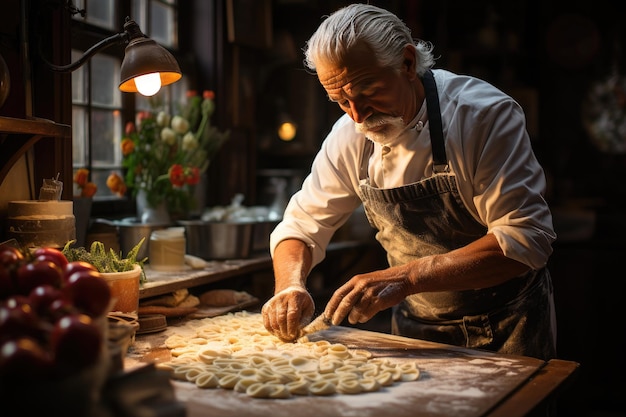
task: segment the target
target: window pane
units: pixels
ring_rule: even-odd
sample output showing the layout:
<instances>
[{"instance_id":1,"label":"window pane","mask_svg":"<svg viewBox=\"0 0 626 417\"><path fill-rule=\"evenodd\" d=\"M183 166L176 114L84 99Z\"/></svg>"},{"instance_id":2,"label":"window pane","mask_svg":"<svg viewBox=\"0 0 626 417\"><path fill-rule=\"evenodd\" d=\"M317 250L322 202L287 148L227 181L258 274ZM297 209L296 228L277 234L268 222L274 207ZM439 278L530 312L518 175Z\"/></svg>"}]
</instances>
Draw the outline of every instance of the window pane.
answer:
<instances>
[{"instance_id":1,"label":"window pane","mask_svg":"<svg viewBox=\"0 0 626 417\"><path fill-rule=\"evenodd\" d=\"M147 9L146 0L132 0L132 11L131 18L137 23L144 34L148 35L147 17L146 14Z\"/></svg>"},{"instance_id":2,"label":"window pane","mask_svg":"<svg viewBox=\"0 0 626 417\"><path fill-rule=\"evenodd\" d=\"M115 8L114 1L116 0L87 0L86 17L86 21L95 25L108 29L115 30L116 26L113 21Z\"/></svg>"},{"instance_id":3,"label":"window pane","mask_svg":"<svg viewBox=\"0 0 626 417\"><path fill-rule=\"evenodd\" d=\"M102 55L95 55L92 59L91 65L92 79L92 101L94 105L105 105L119 107L121 102L121 93L118 88L119 80L119 76L121 61L113 57L101 54Z\"/></svg>"},{"instance_id":4,"label":"window pane","mask_svg":"<svg viewBox=\"0 0 626 417\"><path fill-rule=\"evenodd\" d=\"M99 166L107 166L120 165L120 154L121 118L119 111L102 110L92 109L91 126L92 163L94 167Z\"/></svg>"},{"instance_id":5,"label":"window pane","mask_svg":"<svg viewBox=\"0 0 626 417\"><path fill-rule=\"evenodd\" d=\"M85 108L78 106L73 106L72 123L72 141L73 163L73 167L82 167L86 166L88 159L88 148L86 144L88 139L86 113Z\"/></svg>"},{"instance_id":6,"label":"window pane","mask_svg":"<svg viewBox=\"0 0 626 417\"><path fill-rule=\"evenodd\" d=\"M75 104L85 104L87 95L86 88L86 68L87 67L83 66L72 72L72 102ZM79 50L72 50L71 58L74 63L82 54Z\"/></svg>"},{"instance_id":7,"label":"window pane","mask_svg":"<svg viewBox=\"0 0 626 417\"><path fill-rule=\"evenodd\" d=\"M176 26L176 18L174 8L158 3L160 2L153 1L151 2L150 15L150 37L162 45L170 47L177 47Z\"/></svg>"}]
</instances>

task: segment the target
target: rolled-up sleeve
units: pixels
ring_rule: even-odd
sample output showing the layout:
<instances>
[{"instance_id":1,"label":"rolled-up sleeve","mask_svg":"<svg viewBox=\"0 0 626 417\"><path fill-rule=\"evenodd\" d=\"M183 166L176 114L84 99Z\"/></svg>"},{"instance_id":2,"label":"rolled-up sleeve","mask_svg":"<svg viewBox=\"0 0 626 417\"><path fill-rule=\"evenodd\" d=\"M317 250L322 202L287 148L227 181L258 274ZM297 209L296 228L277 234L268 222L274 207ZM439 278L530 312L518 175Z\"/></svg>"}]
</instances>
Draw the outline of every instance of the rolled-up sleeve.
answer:
<instances>
[{"instance_id":1,"label":"rolled-up sleeve","mask_svg":"<svg viewBox=\"0 0 626 417\"><path fill-rule=\"evenodd\" d=\"M354 167L359 157L365 139L355 134L353 126L343 116L334 126L321 147L313 162L311 172L305 179L301 189L291 197L285 211L283 219L270 234L270 252L273 257L275 248L282 240L293 238L301 240L312 249L313 267L324 259L327 246L336 230L346 222L352 213L361 203L355 189L358 184Z\"/></svg>"},{"instance_id":2,"label":"rolled-up sleeve","mask_svg":"<svg viewBox=\"0 0 626 417\"><path fill-rule=\"evenodd\" d=\"M545 266L552 251L552 244L556 238L553 228L551 212L544 196L546 185L545 174L534 154L525 126L525 116L517 103L509 98L485 107L471 118L474 124L471 131L475 137L473 141L468 141L474 145L462 150L464 169L459 169L461 193L468 207L488 227L488 232L494 234L505 256L523 263L534 269L539 269Z\"/></svg>"}]
</instances>

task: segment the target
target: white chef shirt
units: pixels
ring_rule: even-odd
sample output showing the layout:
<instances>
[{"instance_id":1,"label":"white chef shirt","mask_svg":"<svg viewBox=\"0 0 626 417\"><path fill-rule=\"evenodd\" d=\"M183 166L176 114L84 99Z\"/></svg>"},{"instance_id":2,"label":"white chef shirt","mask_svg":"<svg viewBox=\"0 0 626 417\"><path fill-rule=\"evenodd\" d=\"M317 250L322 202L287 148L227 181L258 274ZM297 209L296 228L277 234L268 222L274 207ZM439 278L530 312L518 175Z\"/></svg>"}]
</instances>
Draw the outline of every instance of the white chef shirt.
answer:
<instances>
[{"instance_id":1,"label":"white chef shirt","mask_svg":"<svg viewBox=\"0 0 626 417\"><path fill-rule=\"evenodd\" d=\"M545 266L552 251L552 243L556 238L553 228L551 213L543 195L546 187L545 175L533 152L525 124L525 116L521 107L513 99L491 85L479 79L442 70L433 70L438 91L445 143L450 172L455 175L463 202L470 213L496 237L505 255L535 269ZM324 141L300 190L293 195L286 208L283 219L270 236L270 248L272 255L277 244L284 239L295 238L306 242L312 249L314 266L324 258L326 248L335 231L346 222L352 213L361 203L359 196L359 172L361 158L367 139L364 135L356 132L353 120L344 114L337 121ZM375 143L368 168L371 185L380 188L392 188L419 181L432 175L432 153L425 101L418 114L401 135L385 144Z\"/></svg>"}]
</instances>

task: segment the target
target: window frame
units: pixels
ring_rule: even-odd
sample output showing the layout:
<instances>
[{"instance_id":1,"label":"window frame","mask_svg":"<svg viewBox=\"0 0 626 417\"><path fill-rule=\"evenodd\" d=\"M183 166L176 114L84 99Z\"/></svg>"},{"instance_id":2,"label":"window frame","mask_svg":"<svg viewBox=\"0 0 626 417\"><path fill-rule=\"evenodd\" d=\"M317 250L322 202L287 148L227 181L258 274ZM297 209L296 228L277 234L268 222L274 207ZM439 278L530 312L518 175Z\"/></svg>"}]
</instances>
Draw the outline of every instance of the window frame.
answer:
<instances>
[{"instance_id":1,"label":"window frame","mask_svg":"<svg viewBox=\"0 0 626 417\"><path fill-rule=\"evenodd\" d=\"M113 15L114 22L119 22L118 27L110 30L91 24L78 16L78 19L72 19L71 28L71 46L73 50L85 51L99 41L122 31L126 17L131 15L133 9L131 0L115 0L116 5ZM105 216L109 218L118 218L134 216L136 211L135 200L130 191L122 198L112 197L100 197L97 192L93 199L92 210L92 216ZM138 102L134 93L121 93L121 124L119 133L123 138L123 129L127 122L135 120ZM88 88L83 87L86 95L85 102L79 106L86 108L86 118L89 125L85 130L89 135L91 128L91 109L103 107L92 103L89 76L84 78ZM179 6L177 0L141 0L141 4L146 5L153 3L165 3L174 9L175 21L173 25L176 31L174 35L176 45L180 37L178 29ZM124 57L125 44L106 48L98 53L112 56L122 61ZM72 158L73 173L79 168L86 168L93 172L93 155L89 152L84 165L75 165ZM173 49L165 46L172 54L181 63L181 54L178 49ZM81 67L85 69L86 73L90 73L92 58ZM149 30L142 28L140 21L138 23L142 31L149 37ZM90 138L84 145L91 147ZM72 99L72 113L76 105ZM168 95L173 98L173 93ZM181 70L185 72L181 64ZM121 165L120 169L123 174Z\"/></svg>"}]
</instances>

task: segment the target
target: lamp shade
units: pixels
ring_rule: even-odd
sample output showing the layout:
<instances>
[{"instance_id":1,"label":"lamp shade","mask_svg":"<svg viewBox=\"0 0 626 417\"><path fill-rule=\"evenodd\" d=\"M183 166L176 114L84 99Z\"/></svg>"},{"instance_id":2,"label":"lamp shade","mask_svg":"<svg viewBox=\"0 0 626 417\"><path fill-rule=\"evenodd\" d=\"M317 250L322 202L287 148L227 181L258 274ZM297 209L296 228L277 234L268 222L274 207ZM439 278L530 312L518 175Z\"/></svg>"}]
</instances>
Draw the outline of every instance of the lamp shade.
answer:
<instances>
[{"instance_id":1,"label":"lamp shade","mask_svg":"<svg viewBox=\"0 0 626 417\"><path fill-rule=\"evenodd\" d=\"M159 73L162 86L168 85L179 80L183 75L176 60L172 54L153 40L143 35L134 21L130 21L125 23L125 29L129 35L130 39L125 51L125 56L121 68L119 89L124 92L138 92L135 80L136 77L154 73Z\"/></svg>"}]
</instances>

